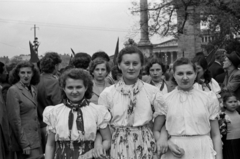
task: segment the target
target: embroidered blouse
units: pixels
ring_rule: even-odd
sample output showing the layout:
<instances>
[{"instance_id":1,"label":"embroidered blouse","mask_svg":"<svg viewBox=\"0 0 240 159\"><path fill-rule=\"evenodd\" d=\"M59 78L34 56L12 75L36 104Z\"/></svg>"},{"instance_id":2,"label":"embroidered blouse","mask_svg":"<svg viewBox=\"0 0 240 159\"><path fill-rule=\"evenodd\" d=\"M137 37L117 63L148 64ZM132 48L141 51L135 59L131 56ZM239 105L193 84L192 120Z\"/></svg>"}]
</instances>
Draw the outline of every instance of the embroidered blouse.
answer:
<instances>
[{"instance_id":1,"label":"embroidered blouse","mask_svg":"<svg viewBox=\"0 0 240 159\"><path fill-rule=\"evenodd\" d=\"M106 107L110 112L112 116L111 120L110 125L119 127L130 126L136 127L138 126L142 126L149 123L153 118L160 114L160 108L164 103L163 96L159 89L154 86L151 85L140 80L139 79L136 85L138 85L138 93L136 93L136 99L132 101L136 102L135 107L133 110L132 114L133 120L132 118L131 124L128 119L129 111L129 104L131 100L128 95L125 94L130 88L135 86L129 85L131 86L127 85L122 81L120 81L116 84L106 88L105 89L100 95L98 102L99 104L103 105L107 106Z\"/></svg>"},{"instance_id":2,"label":"embroidered blouse","mask_svg":"<svg viewBox=\"0 0 240 159\"><path fill-rule=\"evenodd\" d=\"M62 103L61 104L54 106L50 106L46 107L43 113L43 120L47 125L47 131L50 131L56 134L55 137L55 141L70 141L70 137L68 125L68 121L69 113L71 109ZM84 122L84 127L85 133L83 137L83 140L90 140L94 141L96 137L96 133L98 128L106 128L111 118L111 116L107 109L103 106L97 105L90 103L89 106L83 107L81 108L83 116ZM71 133L71 141L75 141L79 138L79 134L77 128L76 123L77 122L73 122L73 125ZM73 110L73 117L74 121L76 121L77 117L77 112Z\"/></svg>"},{"instance_id":3,"label":"embroidered blouse","mask_svg":"<svg viewBox=\"0 0 240 159\"><path fill-rule=\"evenodd\" d=\"M215 93L211 92L205 92L194 88L189 91L185 91L179 90L176 87L173 91L165 95L164 96L166 104L161 109L161 113L166 116L166 129L170 135L207 135L210 131L210 120L215 120L217 117L220 110L219 103Z\"/></svg>"}]
</instances>

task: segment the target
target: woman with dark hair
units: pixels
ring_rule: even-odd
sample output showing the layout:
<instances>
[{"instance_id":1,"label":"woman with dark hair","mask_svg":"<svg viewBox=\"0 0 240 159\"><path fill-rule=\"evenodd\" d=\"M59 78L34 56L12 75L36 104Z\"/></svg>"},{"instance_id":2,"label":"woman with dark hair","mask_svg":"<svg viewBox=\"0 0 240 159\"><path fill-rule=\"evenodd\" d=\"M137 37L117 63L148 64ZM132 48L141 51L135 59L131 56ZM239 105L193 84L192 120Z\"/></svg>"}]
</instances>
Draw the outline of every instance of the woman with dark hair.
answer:
<instances>
[{"instance_id":1,"label":"woman with dark hair","mask_svg":"<svg viewBox=\"0 0 240 159\"><path fill-rule=\"evenodd\" d=\"M86 70L86 68L87 70L91 61L91 56L89 54L82 52L78 52L80 53L76 53L74 57L70 62L70 65L75 67L76 68L81 68Z\"/></svg>"},{"instance_id":2,"label":"woman with dark hair","mask_svg":"<svg viewBox=\"0 0 240 159\"><path fill-rule=\"evenodd\" d=\"M10 75L9 80L12 85L9 89L7 93L7 102L6 102L10 127L11 146L12 150L16 152L18 159L35 158L40 157L42 153L41 150L40 128L39 125L37 111L37 93L35 85L39 84L40 77L39 73L32 63L28 62L21 62L11 71Z\"/></svg>"},{"instance_id":3,"label":"woman with dark hair","mask_svg":"<svg viewBox=\"0 0 240 159\"><path fill-rule=\"evenodd\" d=\"M222 159L222 146L218 123L217 117L220 109L218 100L216 96L212 91L206 92L200 90L193 87L194 82L197 76L197 71L196 67L189 59L185 58L181 58L174 62L173 69L173 75L177 83L177 87L171 92L165 95L164 94L165 104L161 109L161 115L156 118L156 120L161 120L160 125L154 125L154 133L158 133L164 123L161 117L162 115L166 119L165 123L166 129L169 135L167 136L168 140L169 150L163 155L161 159L179 159L177 158L186 159Z\"/></svg>"},{"instance_id":4,"label":"woman with dark hair","mask_svg":"<svg viewBox=\"0 0 240 159\"><path fill-rule=\"evenodd\" d=\"M37 87L37 91L38 95L37 99L38 103L38 117L40 124L42 140L42 148L44 153L46 142L46 135L47 137L46 129L46 125L43 121L43 117L42 114L45 108L50 105L55 105L60 104L62 100L61 95L61 91L58 80L56 75L55 75L58 71L59 64L61 63L61 59L59 55L57 53L53 52L47 52L40 62L40 67L42 72L40 78L40 82Z\"/></svg>"},{"instance_id":5,"label":"woman with dark hair","mask_svg":"<svg viewBox=\"0 0 240 159\"><path fill-rule=\"evenodd\" d=\"M208 69L208 64L206 58L203 56L195 56L192 61L194 64L197 70L196 84L195 82L194 87L197 87L195 88L205 91L213 91L218 96L219 92L220 94L221 89L219 85L212 77L211 73Z\"/></svg>"},{"instance_id":6,"label":"woman with dark hair","mask_svg":"<svg viewBox=\"0 0 240 159\"><path fill-rule=\"evenodd\" d=\"M110 113L109 113L105 107L93 104L88 101L92 96L92 90L93 84L91 78L89 74L86 70L74 68L65 71L60 77L59 82L62 89L62 93L63 103L59 104L55 106L49 106L44 110L43 115L43 119L47 126L48 136L45 153L45 159L51 159L55 158L60 159L90 159L94 157L104 157L102 156L98 156L98 152L102 152L102 154L106 155L106 150L110 149L111 136L110 131L108 127L108 123L111 117ZM96 133L98 129L104 140L103 143L103 147L94 149L94 142L96 137Z\"/></svg>"},{"instance_id":7,"label":"woman with dark hair","mask_svg":"<svg viewBox=\"0 0 240 159\"><path fill-rule=\"evenodd\" d=\"M147 74L151 77L149 81L145 81L148 83L150 83L150 84L155 86L164 94L168 93L168 89L166 84L162 77L164 75L165 71L165 67L164 64L158 59L154 58L152 59L151 59L149 63L146 65L145 69Z\"/></svg>"},{"instance_id":8,"label":"woman with dark hair","mask_svg":"<svg viewBox=\"0 0 240 159\"><path fill-rule=\"evenodd\" d=\"M110 71L110 67L108 63L108 62L105 61L101 59L94 59L90 64L89 71L90 73L93 77L93 94L91 99L89 100L92 102L96 104L98 104L98 100L100 93L107 87L111 85L106 81L106 77L107 77Z\"/></svg>"},{"instance_id":9,"label":"woman with dark hair","mask_svg":"<svg viewBox=\"0 0 240 159\"><path fill-rule=\"evenodd\" d=\"M118 159L142 159L144 158L153 159L154 154L155 150L155 142L152 131L149 127L149 125L154 118L158 115L159 111L160 104L164 103L163 100L162 95L158 89L150 84L146 83L139 79L139 75L142 68L144 64L144 55L139 49L134 46L128 46L120 51L117 62L118 66L122 73L122 78L116 84L111 86L104 89L99 98L98 103L106 106L109 111L111 112L112 116L110 123L112 130L112 134L111 153L110 151L111 158ZM100 141L98 147L101 147Z\"/></svg>"}]
</instances>

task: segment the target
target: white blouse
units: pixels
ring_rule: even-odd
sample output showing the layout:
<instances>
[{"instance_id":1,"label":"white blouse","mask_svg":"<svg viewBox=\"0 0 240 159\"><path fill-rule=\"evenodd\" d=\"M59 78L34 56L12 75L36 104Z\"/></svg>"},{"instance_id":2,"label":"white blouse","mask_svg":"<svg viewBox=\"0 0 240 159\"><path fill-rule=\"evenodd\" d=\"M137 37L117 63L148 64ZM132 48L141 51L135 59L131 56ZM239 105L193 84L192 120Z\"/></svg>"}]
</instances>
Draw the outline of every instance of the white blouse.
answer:
<instances>
[{"instance_id":1,"label":"white blouse","mask_svg":"<svg viewBox=\"0 0 240 159\"><path fill-rule=\"evenodd\" d=\"M50 106L46 107L43 113L43 120L47 125L47 131L50 131L56 134L55 137L55 141L70 141L69 134L68 121L69 113L71 109L66 106L63 103L55 106ZM91 103L87 106L81 108L83 115L84 125L85 135L82 136L83 140L95 140L96 136L97 129L100 128L106 128L111 118L111 116L107 109L103 106ZM79 135L76 125L77 112L73 110L74 120L71 135L71 139L72 141L76 141L78 139Z\"/></svg>"},{"instance_id":2,"label":"white blouse","mask_svg":"<svg viewBox=\"0 0 240 159\"><path fill-rule=\"evenodd\" d=\"M143 87L140 91L136 96L136 107L133 113L134 113L134 121L132 125L130 125L135 127L139 126L142 126L149 123L153 118L160 114L160 108L162 107L160 106L164 104L163 94L160 92L158 88L147 83L143 82ZM130 99L126 96L124 96L121 92L117 90L116 85L112 85L112 86L105 88L105 90L101 93L99 98L98 103L102 105L105 105L110 112L112 116L111 120L110 125L115 126L129 126L128 119L128 115L127 113L129 101ZM130 87L126 85L122 87Z\"/></svg>"},{"instance_id":3,"label":"white blouse","mask_svg":"<svg viewBox=\"0 0 240 159\"><path fill-rule=\"evenodd\" d=\"M164 96L166 104L161 109L162 114L166 116L166 129L170 135L207 135L210 131L210 120L215 120L220 110L219 104L215 93L211 92L205 92L194 88L189 91L185 91L179 90L176 87L173 91L165 95Z\"/></svg>"},{"instance_id":4,"label":"white blouse","mask_svg":"<svg viewBox=\"0 0 240 159\"><path fill-rule=\"evenodd\" d=\"M209 90L209 88L205 86L203 86L200 84L196 82L194 85L194 88L196 88L200 90L206 91L207 92L212 91L216 94L218 95L221 91L221 88L216 80L212 78L210 84L209 82L209 86L211 90Z\"/></svg>"}]
</instances>

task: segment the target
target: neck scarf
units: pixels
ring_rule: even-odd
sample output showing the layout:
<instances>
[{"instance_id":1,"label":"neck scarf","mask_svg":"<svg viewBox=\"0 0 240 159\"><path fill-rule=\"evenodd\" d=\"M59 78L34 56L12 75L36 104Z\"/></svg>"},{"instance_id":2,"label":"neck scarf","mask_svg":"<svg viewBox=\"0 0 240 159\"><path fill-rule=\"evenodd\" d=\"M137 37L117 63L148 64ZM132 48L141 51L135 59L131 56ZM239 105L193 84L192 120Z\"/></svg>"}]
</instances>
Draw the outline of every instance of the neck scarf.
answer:
<instances>
[{"instance_id":1,"label":"neck scarf","mask_svg":"<svg viewBox=\"0 0 240 159\"><path fill-rule=\"evenodd\" d=\"M136 106L137 99L136 96L141 90L144 84L141 80L138 79L136 83L132 85L130 85L130 87L127 85L125 83L122 78L116 85L115 83L115 86L118 92L119 91L123 96L127 96L129 99L127 114L128 120L129 125L132 125L134 121L134 110Z\"/></svg>"},{"instance_id":2,"label":"neck scarf","mask_svg":"<svg viewBox=\"0 0 240 159\"><path fill-rule=\"evenodd\" d=\"M77 113L77 115L76 124L79 136L78 139L79 142L83 140L83 137L85 133L84 128L84 123L83 114L81 108L89 105L89 102L84 98L76 105L70 101L69 100L65 100L64 103L67 107L71 109L69 113L68 120L69 137L70 139L70 148L74 149L73 148L73 141L71 139L71 135L73 124L74 117L73 112L74 111L78 112Z\"/></svg>"}]
</instances>

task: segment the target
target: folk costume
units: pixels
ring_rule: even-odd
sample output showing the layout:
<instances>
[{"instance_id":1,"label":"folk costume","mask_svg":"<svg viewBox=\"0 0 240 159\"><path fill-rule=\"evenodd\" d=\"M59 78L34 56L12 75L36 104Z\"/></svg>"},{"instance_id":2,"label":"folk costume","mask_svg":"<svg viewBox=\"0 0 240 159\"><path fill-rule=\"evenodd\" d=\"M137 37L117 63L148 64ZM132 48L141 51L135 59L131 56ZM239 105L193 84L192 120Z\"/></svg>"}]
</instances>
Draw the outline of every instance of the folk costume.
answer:
<instances>
[{"instance_id":1,"label":"folk costume","mask_svg":"<svg viewBox=\"0 0 240 159\"><path fill-rule=\"evenodd\" d=\"M160 112L160 105L164 103L162 94L159 89L153 86L138 79L136 83L132 85L126 85L122 78L117 84L111 86L106 88L100 95L98 103L102 105L105 105L110 112L112 116L110 123L112 130L112 134L111 153L110 151L111 158L118 159L152 159L154 155L155 143L154 137L152 132L148 125Z\"/></svg>"},{"instance_id":2,"label":"folk costume","mask_svg":"<svg viewBox=\"0 0 240 159\"><path fill-rule=\"evenodd\" d=\"M102 128L106 128L111 117L110 113L108 111L104 106L96 105L92 103L89 103L86 99L82 99L77 106L73 105L70 101L66 100L61 104L54 106L49 106L44 110L43 115L43 120L47 125L47 131L49 132L55 133L55 140L58 144L57 149L55 153L55 158L60 159L88 159L93 158L92 154L92 150L94 147L94 142L96 137L97 129Z\"/></svg>"}]
</instances>

